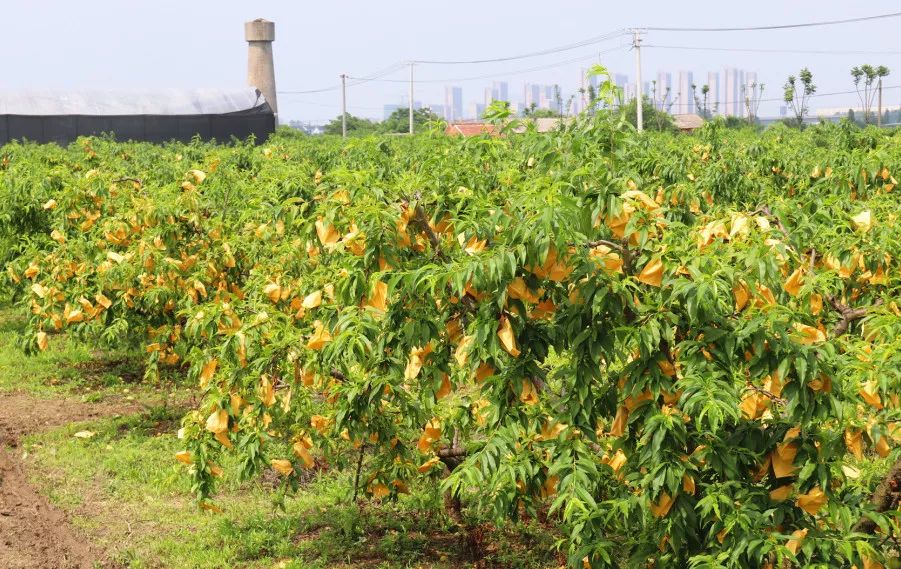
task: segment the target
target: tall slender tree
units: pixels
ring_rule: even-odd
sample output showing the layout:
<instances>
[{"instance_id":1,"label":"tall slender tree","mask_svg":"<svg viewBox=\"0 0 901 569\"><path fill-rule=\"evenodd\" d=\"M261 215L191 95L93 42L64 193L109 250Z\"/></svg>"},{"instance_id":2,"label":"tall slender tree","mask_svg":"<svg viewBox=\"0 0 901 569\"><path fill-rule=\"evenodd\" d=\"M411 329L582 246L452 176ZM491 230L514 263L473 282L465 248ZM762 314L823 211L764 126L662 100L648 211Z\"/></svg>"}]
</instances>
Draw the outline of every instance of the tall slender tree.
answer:
<instances>
[{"instance_id":1,"label":"tall slender tree","mask_svg":"<svg viewBox=\"0 0 901 569\"><path fill-rule=\"evenodd\" d=\"M881 65L877 67L867 64L856 66L851 69L851 75L864 112L864 123L869 124L873 106L878 90L879 83L882 79L890 74L890 70L885 66Z\"/></svg>"},{"instance_id":2,"label":"tall slender tree","mask_svg":"<svg viewBox=\"0 0 901 569\"><path fill-rule=\"evenodd\" d=\"M817 88L813 81L813 76L809 69L806 67L800 71L798 76L792 75L789 76L784 86L784 95L783 100L792 108L798 126L802 128L804 118L809 110L808 106L809 98L815 93Z\"/></svg>"}]
</instances>

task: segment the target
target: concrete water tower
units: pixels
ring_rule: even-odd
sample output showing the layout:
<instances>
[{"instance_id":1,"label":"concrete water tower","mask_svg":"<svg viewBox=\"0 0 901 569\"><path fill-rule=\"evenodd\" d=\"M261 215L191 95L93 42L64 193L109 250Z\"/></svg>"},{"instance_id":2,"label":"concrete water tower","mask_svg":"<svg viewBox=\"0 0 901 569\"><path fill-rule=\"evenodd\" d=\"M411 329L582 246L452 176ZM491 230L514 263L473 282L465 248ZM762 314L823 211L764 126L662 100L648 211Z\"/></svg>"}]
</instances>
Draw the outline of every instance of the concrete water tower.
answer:
<instances>
[{"instance_id":1,"label":"concrete water tower","mask_svg":"<svg viewBox=\"0 0 901 569\"><path fill-rule=\"evenodd\" d=\"M248 43L248 84L256 88L262 93L275 115L277 121L278 113L272 43L274 39L274 23L260 18L249 22L245 22L245 38Z\"/></svg>"}]
</instances>

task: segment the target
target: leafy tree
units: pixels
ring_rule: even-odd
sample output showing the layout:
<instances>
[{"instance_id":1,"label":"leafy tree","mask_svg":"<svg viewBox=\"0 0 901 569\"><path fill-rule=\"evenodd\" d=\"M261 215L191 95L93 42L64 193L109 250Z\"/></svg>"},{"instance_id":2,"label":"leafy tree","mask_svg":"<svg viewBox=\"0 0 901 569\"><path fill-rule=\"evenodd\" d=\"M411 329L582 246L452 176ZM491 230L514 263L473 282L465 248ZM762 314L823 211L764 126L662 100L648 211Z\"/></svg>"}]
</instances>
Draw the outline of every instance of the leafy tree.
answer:
<instances>
[{"instance_id":1,"label":"leafy tree","mask_svg":"<svg viewBox=\"0 0 901 569\"><path fill-rule=\"evenodd\" d=\"M590 108L592 108L591 104L597 97L597 90L593 84L589 84L587 88L587 97L589 102Z\"/></svg>"},{"instance_id":2,"label":"leafy tree","mask_svg":"<svg viewBox=\"0 0 901 569\"><path fill-rule=\"evenodd\" d=\"M816 92L817 87L813 82L812 74L806 66L800 72L798 78L794 75L789 76L784 86L784 101L790 106L794 113L797 126L803 127L805 117L809 110L808 105L809 98Z\"/></svg>"},{"instance_id":3,"label":"leafy tree","mask_svg":"<svg viewBox=\"0 0 901 569\"><path fill-rule=\"evenodd\" d=\"M536 108L534 105L526 109L525 108L524 116L531 118L558 118L560 114L552 109L544 108Z\"/></svg>"},{"instance_id":4,"label":"leafy tree","mask_svg":"<svg viewBox=\"0 0 901 569\"><path fill-rule=\"evenodd\" d=\"M713 102L712 107L709 99L710 89L709 85L706 84L701 87L701 97L698 96L697 88L696 84L692 84L692 92L695 103L695 106L701 116L707 120L711 119L718 109L718 102Z\"/></svg>"},{"instance_id":5,"label":"leafy tree","mask_svg":"<svg viewBox=\"0 0 901 569\"><path fill-rule=\"evenodd\" d=\"M308 134L298 126L293 124L285 125L284 124L278 126L276 130L277 135L286 139L301 138L308 136Z\"/></svg>"},{"instance_id":6,"label":"leafy tree","mask_svg":"<svg viewBox=\"0 0 901 569\"><path fill-rule=\"evenodd\" d=\"M362 136L374 134L379 132L379 124L371 120L355 116L348 113L346 114L347 130L347 135L358 136ZM340 115L332 120L324 127L324 133L332 135L342 135L342 122Z\"/></svg>"},{"instance_id":7,"label":"leafy tree","mask_svg":"<svg viewBox=\"0 0 901 569\"><path fill-rule=\"evenodd\" d=\"M243 478L277 472L282 496L325 467L350 473L347 498L394 500L417 484L449 493L448 508L504 519L540 518L556 525L571 568L748 569L879 567L898 555L899 417L901 382L901 281L895 169L901 141L894 133L829 124L800 131L777 126L762 133L723 130L716 120L688 137L657 133L635 138L618 109L601 109L549 134L487 138L377 136L347 144L336 137L272 138L261 148L250 143L151 146L88 138L70 146L8 145L0 152L0 234L16 240L1 277L28 321L20 344L42 351L57 330L89 344L139 347L151 379L159 368L177 368L196 387L196 407L182 419L177 455L202 508L214 511L215 480L230 466ZM498 120L509 118L508 107L491 107Z\"/></svg>"},{"instance_id":8,"label":"leafy tree","mask_svg":"<svg viewBox=\"0 0 901 569\"><path fill-rule=\"evenodd\" d=\"M753 124L757 122L757 114L765 87L765 84L761 83L759 85L756 81L746 86L742 85L742 90L744 94L744 103L747 115L748 121Z\"/></svg>"},{"instance_id":9,"label":"leafy tree","mask_svg":"<svg viewBox=\"0 0 901 569\"><path fill-rule=\"evenodd\" d=\"M851 69L851 73L857 93L864 111L864 124L869 124L874 102L883 78L890 74L890 70L885 66L874 67L868 64L865 64L860 66L856 66Z\"/></svg>"},{"instance_id":10,"label":"leafy tree","mask_svg":"<svg viewBox=\"0 0 901 569\"><path fill-rule=\"evenodd\" d=\"M409 132L409 108L398 108L386 119L382 122L378 124L378 132L385 133L405 133ZM424 128L427 124L442 120L439 116L435 114L428 108L415 109L413 114L414 124L414 131L417 132Z\"/></svg>"},{"instance_id":11,"label":"leafy tree","mask_svg":"<svg viewBox=\"0 0 901 569\"><path fill-rule=\"evenodd\" d=\"M744 117L734 116L728 116L723 118L723 123L726 128L734 129L738 129L747 127L755 124L749 119Z\"/></svg>"},{"instance_id":12,"label":"leafy tree","mask_svg":"<svg viewBox=\"0 0 901 569\"><path fill-rule=\"evenodd\" d=\"M667 112L658 108L653 102L646 97L643 97L643 116L644 128L650 130L674 132L677 130L674 123L672 116ZM634 126L637 126L637 99L633 99L622 107L622 113L628 122Z\"/></svg>"}]
</instances>

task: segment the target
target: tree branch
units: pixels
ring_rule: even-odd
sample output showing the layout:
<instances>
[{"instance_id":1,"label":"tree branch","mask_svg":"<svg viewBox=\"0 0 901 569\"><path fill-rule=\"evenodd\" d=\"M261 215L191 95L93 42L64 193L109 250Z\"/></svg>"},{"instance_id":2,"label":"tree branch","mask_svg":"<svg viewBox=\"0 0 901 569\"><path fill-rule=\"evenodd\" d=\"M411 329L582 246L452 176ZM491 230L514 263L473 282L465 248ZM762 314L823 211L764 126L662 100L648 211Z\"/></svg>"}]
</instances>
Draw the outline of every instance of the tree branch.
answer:
<instances>
[{"instance_id":1,"label":"tree branch","mask_svg":"<svg viewBox=\"0 0 901 569\"><path fill-rule=\"evenodd\" d=\"M416 205L414 212L414 221L427 236L431 245L437 255L443 256L443 254L440 247L441 241L439 237L432 228L426 215L424 210L421 205Z\"/></svg>"},{"instance_id":2,"label":"tree branch","mask_svg":"<svg viewBox=\"0 0 901 569\"><path fill-rule=\"evenodd\" d=\"M764 389L758 387L749 382L745 386L750 390L756 392L768 398L778 405L786 405L787 401L782 398L777 396L771 392Z\"/></svg>"},{"instance_id":3,"label":"tree branch","mask_svg":"<svg viewBox=\"0 0 901 569\"><path fill-rule=\"evenodd\" d=\"M584 244L584 246L590 249L600 246L605 246L612 249L619 251L623 251L623 246L620 244L606 240L596 240L594 241L589 241Z\"/></svg>"},{"instance_id":4,"label":"tree branch","mask_svg":"<svg viewBox=\"0 0 901 569\"><path fill-rule=\"evenodd\" d=\"M882 305L884 301L881 298L876 300L872 306L855 309L843 304L833 295L827 295L827 300L830 305L841 317L833 329L832 333L833 337L839 337L847 333L852 322L864 318L868 313L872 309Z\"/></svg>"},{"instance_id":5,"label":"tree branch","mask_svg":"<svg viewBox=\"0 0 901 569\"><path fill-rule=\"evenodd\" d=\"M901 458L899 458L890 469L883 480L872 495L871 502L875 507L876 512L884 512L896 509L901 501L901 495L899 495L899 486L901 486ZM866 516L861 516L860 520L854 525L853 532L872 534L879 528L873 520Z\"/></svg>"},{"instance_id":6,"label":"tree branch","mask_svg":"<svg viewBox=\"0 0 901 569\"><path fill-rule=\"evenodd\" d=\"M120 178L113 180L112 179L112 183L117 183L129 181L134 182L140 185L141 186L143 186L143 183L141 179L133 177L122 177L124 178Z\"/></svg>"},{"instance_id":7,"label":"tree branch","mask_svg":"<svg viewBox=\"0 0 901 569\"><path fill-rule=\"evenodd\" d=\"M628 276L632 276L634 272L633 264L634 260L633 253L628 247L629 241L628 236L621 241L620 250L622 254L623 264L623 271Z\"/></svg>"},{"instance_id":8,"label":"tree branch","mask_svg":"<svg viewBox=\"0 0 901 569\"><path fill-rule=\"evenodd\" d=\"M354 481L353 496L352 502L356 503L358 495L360 478L365 448L366 444L361 444L359 451L358 459Z\"/></svg>"},{"instance_id":9,"label":"tree branch","mask_svg":"<svg viewBox=\"0 0 901 569\"><path fill-rule=\"evenodd\" d=\"M789 234L786 228L782 222L779 216L773 214L768 205L763 205L757 209L765 215L772 218L776 224L777 227L784 236L788 245L793 248L791 244L791 239Z\"/></svg>"}]
</instances>

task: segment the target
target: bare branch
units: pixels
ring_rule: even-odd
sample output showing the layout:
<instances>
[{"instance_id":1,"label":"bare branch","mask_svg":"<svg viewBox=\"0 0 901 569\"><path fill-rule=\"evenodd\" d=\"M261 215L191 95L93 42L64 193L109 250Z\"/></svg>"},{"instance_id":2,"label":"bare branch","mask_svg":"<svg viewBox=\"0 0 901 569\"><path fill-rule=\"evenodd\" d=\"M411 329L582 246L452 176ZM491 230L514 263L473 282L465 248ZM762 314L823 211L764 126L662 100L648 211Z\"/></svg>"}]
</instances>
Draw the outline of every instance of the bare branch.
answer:
<instances>
[{"instance_id":1,"label":"bare branch","mask_svg":"<svg viewBox=\"0 0 901 569\"><path fill-rule=\"evenodd\" d=\"M786 228L782 222L779 216L773 214L768 205L764 205L758 208L758 210L765 215L772 218L780 231L784 236L788 246L793 248L791 245L791 239L789 234Z\"/></svg>"},{"instance_id":2,"label":"bare branch","mask_svg":"<svg viewBox=\"0 0 901 569\"><path fill-rule=\"evenodd\" d=\"M442 255L440 247L441 242L440 239L431 226L424 210L421 205L417 205L414 211L414 221L427 236L433 248L438 255Z\"/></svg>"},{"instance_id":3,"label":"bare branch","mask_svg":"<svg viewBox=\"0 0 901 569\"><path fill-rule=\"evenodd\" d=\"M590 249L600 246L605 246L611 249L614 249L619 251L623 251L623 246L620 244L606 240L597 240L593 241L589 241L584 244L584 246Z\"/></svg>"},{"instance_id":4,"label":"bare branch","mask_svg":"<svg viewBox=\"0 0 901 569\"><path fill-rule=\"evenodd\" d=\"M899 494L899 486L901 486L901 458L895 462L872 496L871 501L877 512L885 512L897 509L901 498ZM873 520L866 516L861 516L860 520L854 525L853 532L873 534L878 530L878 526Z\"/></svg>"},{"instance_id":5,"label":"bare branch","mask_svg":"<svg viewBox=\"0 0 901 569\"><path fill-rule=\"evenodd\" d=\"M869 311L883 304L883 299L877 299L870 307L852 308L842 303L833 295L827 295L827 300L830 305L841 317L833 329L832 333L833 337L839 337L847 333L852 322L863 318L867 315Z\"/></svg>"},{"instance_id":6,"label":"bare branch","mask_svg":"<svg viewBox=\"0 0 901 569\"><path fill-rule=\"evenodd\" d=\"M758 387L749 382L745 386L750 390L765 396L771 400L775 403L779 405L785 405L788 403L785 399L778 396L767 390Z\"/></svg>"},{"instance_id":7,"label":"bare branch","mask_svg":"<svg viewBox=\"0 0 901 569\"><path fill-rule=\"evenodd\" d=\"M124 178L120 178L113 180L112 179L112 183L119 183L129 181L139 184L141 186L143 186L143 183L141 179L133 177L122 177Z\"/></svg>"}]
</instances>

